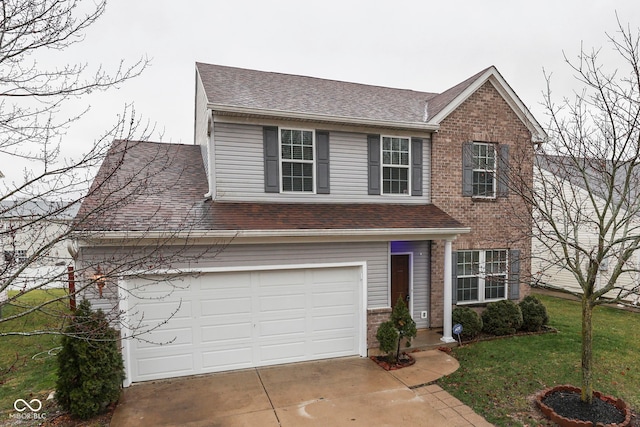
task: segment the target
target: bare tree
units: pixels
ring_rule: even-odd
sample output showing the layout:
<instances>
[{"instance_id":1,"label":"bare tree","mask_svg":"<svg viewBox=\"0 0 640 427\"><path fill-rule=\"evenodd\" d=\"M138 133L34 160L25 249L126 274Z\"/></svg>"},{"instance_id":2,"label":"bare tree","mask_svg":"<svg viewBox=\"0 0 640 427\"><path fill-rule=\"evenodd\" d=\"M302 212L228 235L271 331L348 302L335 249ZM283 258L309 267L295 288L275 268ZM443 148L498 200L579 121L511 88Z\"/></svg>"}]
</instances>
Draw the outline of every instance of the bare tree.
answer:
<instances>
[{"instance_id":1,"label":"bare tree","mask_svg":"<svg viewBox=\"0 0 640 427\"><path fill-rule=\"evenodd\" d=\"M72 158L63 157L66 131L87 109L70 118L65 107L82 105L85 96L95 91L107 90L138 76L147 67L147 59L141 59L130 65L121 62L112 70L100 68L92 70L88 64L70 64L60 68L46 69L33 58L43 51L53 50L62 52L83 40L85 33L104 13L107 1L83 2L76 0L4 0L0 5L0 156L11 161L26 161L29 165L19 180L0 179L0 292L0 325L15 325L17 319L36 313L50 317L47 327L32 329L2 327L0 335L62 334L69 312L66 303L71 296L110 291L112 311L108 314L113 322L123 322L129 317L117 309L117 278L125 272L140 271L188 263L195 255L185 244L176 246L174 239L179 233L183 239L190 228L197 227L205 212L200 206L173 214L173 228L150 239L148 233L163 227L163 206L159 201L169 189L156 186L153 179L159 172L170 173L174 184L179 185L185 173L191 173L194 165L171 158L166 145L137 142L148 137L152 130L138 119L132 107L128 105L112 126L83 148L84 153ZM116 214L141 203L146 212L136 214L138 239L115 240L96 258L85 257L75 268L76 288L71 293L49 292L48 288L66 285L67 244L79 240L90 241L111 226L106 214ZM138 162L131 168L123 166L144 149L145 162ZM141 333L159 325L145 324L126 328ZM29 293L46 295L35 299L27 297ZM166 242L172 242L171 251L165 248ZM13 305L12 311L2 309Z\"/></svg>"},{"instance_id":2,"label":"bare tree","mask_svg":"<svg viewBox=\"0 0 640 427\"><path fill-rule=\"evenodd\" d=\"M618 22L618 33L607 36L615 53L625 66L608 71L600 50L582 51L576 60L565 59L583 88L572 97L554 101L548 76L544 105L549 118L548 141L540 145L535 166L535 178L533 188L518 180L516 173L511 177L515 191L527 201L533 230L534 246L532 274L540 285L564 285L556 281L571 280L580 286L574 293L582 301L582 400L591 403L593 388L593 309L602 304L622 301L638 293L640 234L640 99L640 80L639 35Z\"/></svg>"}]
</instances>

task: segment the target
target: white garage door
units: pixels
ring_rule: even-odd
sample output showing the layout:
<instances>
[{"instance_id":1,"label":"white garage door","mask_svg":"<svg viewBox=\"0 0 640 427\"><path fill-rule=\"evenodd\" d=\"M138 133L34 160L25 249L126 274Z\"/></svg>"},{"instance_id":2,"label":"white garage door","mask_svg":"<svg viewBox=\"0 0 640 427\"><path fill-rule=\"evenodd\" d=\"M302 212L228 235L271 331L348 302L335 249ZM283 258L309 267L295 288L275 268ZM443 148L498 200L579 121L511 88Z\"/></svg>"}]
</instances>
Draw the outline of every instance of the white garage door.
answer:
<instances>
[{"instance_id":1,"label":"white garage door","mask_svg":"<svg viewBox=\"0 0 640 427\"><path fill-rule=\"evenodd\" d=\"M143 340L128 340L128 377L130 381L140 381L302 361L360 354L362 306L361 267L303 269L207 273L169 282L137 279L126 284L130 292L127 302L132 324L152 326L170 319L153 331L142 336Z\"/></svg>"}]
</instances>

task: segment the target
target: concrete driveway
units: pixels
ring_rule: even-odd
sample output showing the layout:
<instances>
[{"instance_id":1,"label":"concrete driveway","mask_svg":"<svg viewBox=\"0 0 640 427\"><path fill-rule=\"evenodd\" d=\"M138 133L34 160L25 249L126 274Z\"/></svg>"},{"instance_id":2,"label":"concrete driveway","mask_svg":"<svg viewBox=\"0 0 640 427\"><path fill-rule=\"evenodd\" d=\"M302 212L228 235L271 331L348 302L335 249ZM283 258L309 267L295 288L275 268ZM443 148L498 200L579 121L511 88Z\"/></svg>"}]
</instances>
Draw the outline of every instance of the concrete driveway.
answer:
<instances>
[{"instance_id":1,"label":"concrete driveway","mask_svg":"<svg viewBox=\"0 0 640 427\"><path fill-rule=\"evenodd\" d=\"M343 358L270 367L135 384L125 390L111 422L112 427L135 426L246 426L281 427L314 426L432 426L492 426L481 417L436 385L427 384L458 369L458 362L443 352L431 350L414 353L416 364L400 370L387 372L367 358Z\"/></svg>"}]
</instances>

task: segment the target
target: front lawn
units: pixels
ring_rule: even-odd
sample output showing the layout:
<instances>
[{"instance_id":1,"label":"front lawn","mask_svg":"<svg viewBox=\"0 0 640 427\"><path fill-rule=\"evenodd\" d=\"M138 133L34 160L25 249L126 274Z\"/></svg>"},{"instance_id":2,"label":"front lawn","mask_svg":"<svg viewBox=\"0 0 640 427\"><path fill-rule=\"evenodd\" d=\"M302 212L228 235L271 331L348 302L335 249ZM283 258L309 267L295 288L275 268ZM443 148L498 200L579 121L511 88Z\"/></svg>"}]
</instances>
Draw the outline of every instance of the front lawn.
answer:
<instances>
[{"instance_id":1,"label":"front lawn","mask_svg":"<svg viewBox=\"0 0 640 427\"><path fill-rule=\"evenodd\" d=\"M56 373L56 365L55 350L51 351L59 346L59 335L36 335L34 336L6 336L0 337L0 425L8 419L9 414L16 412L13 406L16 399L23 399L29 401L34 398L40 399L44 403L49 393L55 389ZM0 332L19 332L59 328L61 324L60 317L53 317L36 312L26 316L10 321L0 323ZM43 290L31 291L21 297L21 303L31 305L66 294L64 289ZM54 304L48 309L57 313L68 313L66 303L61 301ZM19 308L11 306L4 309L1 315L6 318L17 312Z\"/></svg>"},{"instance_id":2,"label":"front lawn","mask_svg":"<svg viewBox=\"0 0 640 427\"><path fill-rule=\"evenodd\" d=\"M550 317L550 325L558 330L557 334L549 334L509 338L472 344L454 349L454 354L460 363L460 369L451 375L438 380L439 385L482 415L490 422L498 426L524 425L529 426L539 425L539 421L532 418L531 396L542 389L559 384L569 384L580 385L581 319L581 303L544 295L537 295L546 306ZM595 389L624 399L636 411L640 409L640 314L607 307L598 307L594 314L594 335Z\"/></svg>"}]
</instances>

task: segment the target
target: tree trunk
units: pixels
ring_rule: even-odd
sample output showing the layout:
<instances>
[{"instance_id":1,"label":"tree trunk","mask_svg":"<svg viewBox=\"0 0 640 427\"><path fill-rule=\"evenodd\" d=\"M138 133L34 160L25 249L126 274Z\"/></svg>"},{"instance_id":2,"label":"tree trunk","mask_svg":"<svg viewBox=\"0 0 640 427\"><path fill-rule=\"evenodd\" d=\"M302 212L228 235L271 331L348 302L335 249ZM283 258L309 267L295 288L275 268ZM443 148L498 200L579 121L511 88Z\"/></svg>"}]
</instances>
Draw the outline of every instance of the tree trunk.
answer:
<instances>
[{"instance_id":1,"label":"tree trunk","mask_svg":"<svg viewBox=\"0 0 640 427\"><path fill-rule=\"evenodd\" d=\"M586 403L591 404L593 399L593 394L592 371L593 361L592 344L593 338L592 323L593 305L590 299L583 296L582 303L582 377L581 400Z\"/></svg>"}]
</instances>

